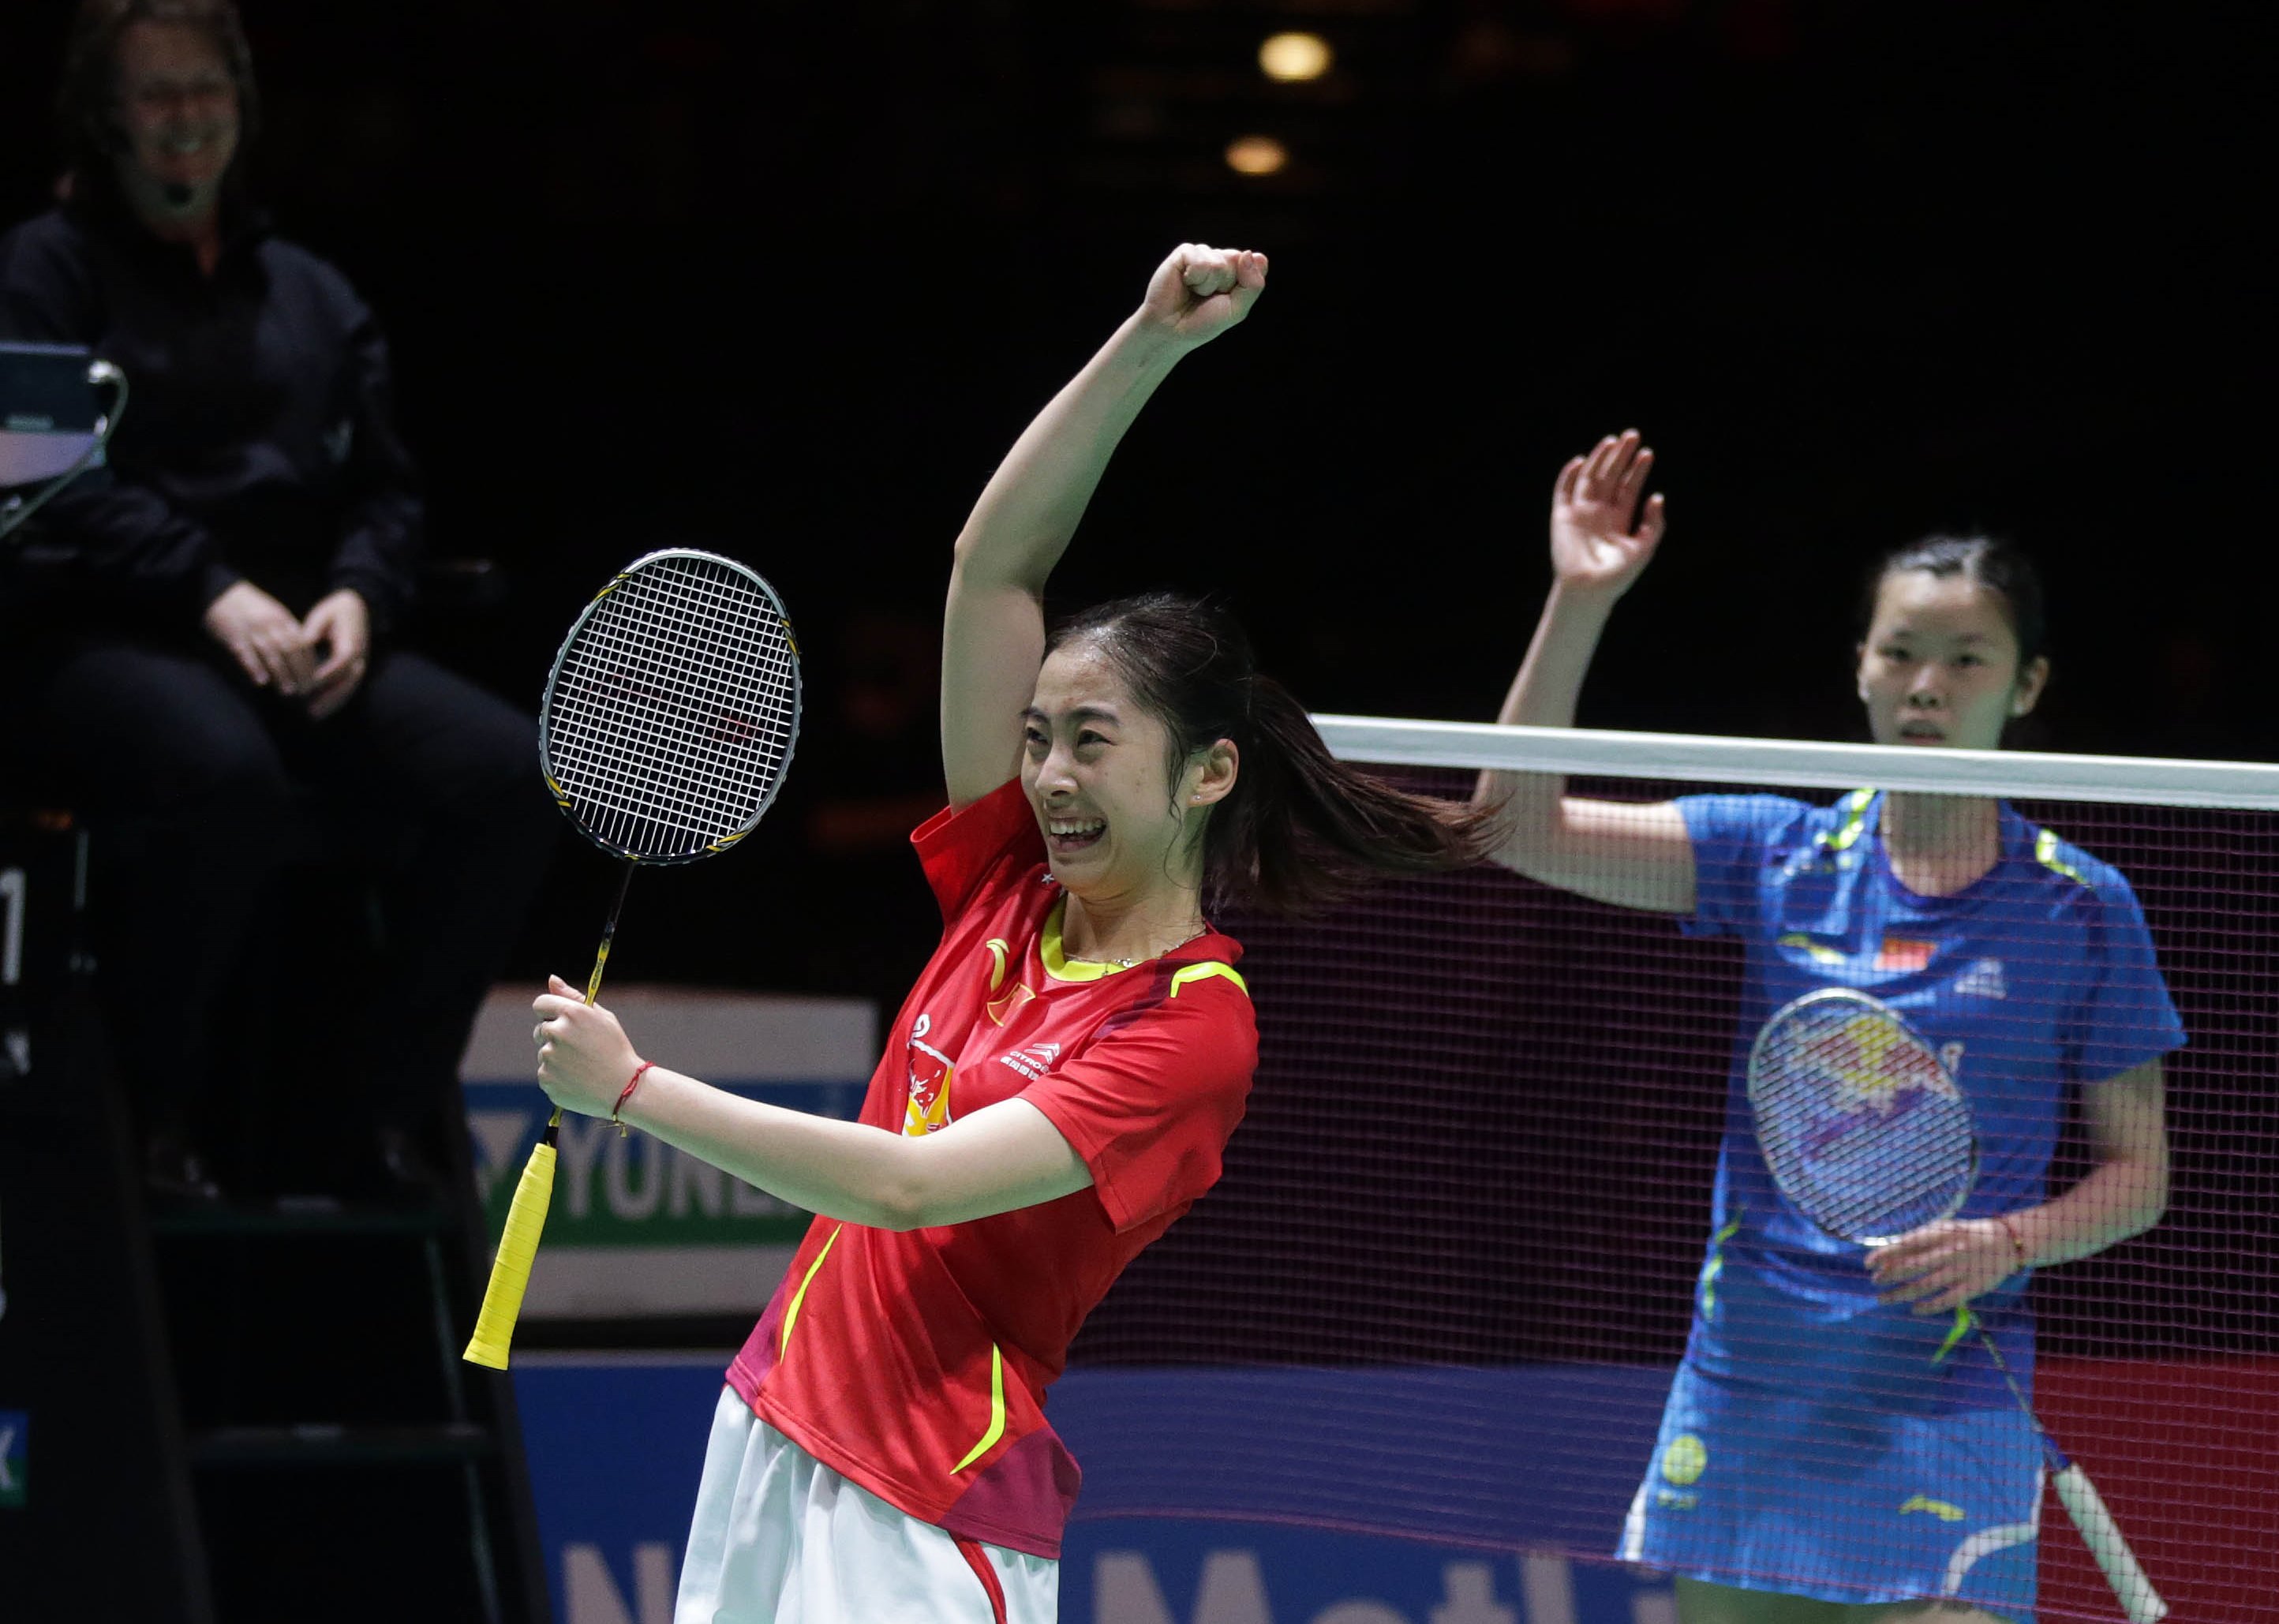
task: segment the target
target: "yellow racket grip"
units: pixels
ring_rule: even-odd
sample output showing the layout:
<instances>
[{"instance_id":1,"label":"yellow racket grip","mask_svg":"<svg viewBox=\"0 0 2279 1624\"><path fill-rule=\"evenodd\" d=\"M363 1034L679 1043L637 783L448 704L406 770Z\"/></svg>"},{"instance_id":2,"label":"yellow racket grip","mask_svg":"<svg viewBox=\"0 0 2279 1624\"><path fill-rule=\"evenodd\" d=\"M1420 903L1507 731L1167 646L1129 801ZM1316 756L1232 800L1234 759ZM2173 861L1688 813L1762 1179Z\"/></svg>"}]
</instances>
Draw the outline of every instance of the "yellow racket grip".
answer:
<instances>
[{"instance_id":1,"label":"yellow racket grip","mask_svg":"<svg viewBox=\"0 0 2279 1624\"><path fill-rule=\"evenodd\" d=\"M464 1361L503 1371L509 1367L509 1345L519 1314L550 1202L556 1156L555 1145L541 1142L535 1146L516 1188L473 1333L463 1354Z\"/></svg>"}]
</instances>

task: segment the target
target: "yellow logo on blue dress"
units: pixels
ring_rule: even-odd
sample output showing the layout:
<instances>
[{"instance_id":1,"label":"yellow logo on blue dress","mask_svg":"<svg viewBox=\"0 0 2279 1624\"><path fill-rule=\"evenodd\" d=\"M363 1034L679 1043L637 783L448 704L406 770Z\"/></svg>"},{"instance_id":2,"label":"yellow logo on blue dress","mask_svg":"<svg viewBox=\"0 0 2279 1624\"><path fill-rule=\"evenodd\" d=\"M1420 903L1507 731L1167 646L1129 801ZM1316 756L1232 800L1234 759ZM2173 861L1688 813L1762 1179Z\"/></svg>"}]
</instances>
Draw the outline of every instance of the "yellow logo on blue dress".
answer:
<instances>
[{"instance_id":1,"label":"yellow logo on blue dress","mask_svg":"<svg viewBox=\"0 0 2279 1624\"><path fill-rule=\"evenodd\" d=\"M1668 1481L1681 1487L1693 1484L1702 1477L1707 1463L1707 1452L1702 1441L1696 1434L1684 1433L1674 1438L1662 1452L1661 1473Z\"/></svg>"},{"instance_id":2,"label":"yellow logo on blue dress","mask_svg":"<svg viewBox=\"0 0 2279 1624\"><path fill-rule=\"evenodd\" d=\"M1952 1503L1917 1494L1900 1505L1899 1514L1904 1516L1912 1513L1921 1512L1934 1515L1942 1521L1951 1523L1962 1521L1968 1514L1965 1509Z\"/></svg>"}]
</instances>

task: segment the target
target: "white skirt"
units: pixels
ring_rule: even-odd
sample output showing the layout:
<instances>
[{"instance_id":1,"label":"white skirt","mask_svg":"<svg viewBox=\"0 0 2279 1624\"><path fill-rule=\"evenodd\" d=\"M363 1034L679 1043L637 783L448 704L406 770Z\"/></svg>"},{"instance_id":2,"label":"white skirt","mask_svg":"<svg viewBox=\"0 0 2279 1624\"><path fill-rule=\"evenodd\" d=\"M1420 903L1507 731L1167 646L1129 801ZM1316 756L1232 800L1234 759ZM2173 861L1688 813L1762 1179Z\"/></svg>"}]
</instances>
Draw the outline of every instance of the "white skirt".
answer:
<instances>
[{"instance_id":1,"label":"white skirt","mask_svg":"<svg viewBox=\"0 0 2279 1624\"><path fill-rule=\"evenodd\" d=\"M817 1461L756 1416L733 1389L724 1389L713 1421L678 1594L674 1624L1052 1624L1057 1616L1058 1561L958 1538L911 1517Z\"/></svg>"}]
</instances>

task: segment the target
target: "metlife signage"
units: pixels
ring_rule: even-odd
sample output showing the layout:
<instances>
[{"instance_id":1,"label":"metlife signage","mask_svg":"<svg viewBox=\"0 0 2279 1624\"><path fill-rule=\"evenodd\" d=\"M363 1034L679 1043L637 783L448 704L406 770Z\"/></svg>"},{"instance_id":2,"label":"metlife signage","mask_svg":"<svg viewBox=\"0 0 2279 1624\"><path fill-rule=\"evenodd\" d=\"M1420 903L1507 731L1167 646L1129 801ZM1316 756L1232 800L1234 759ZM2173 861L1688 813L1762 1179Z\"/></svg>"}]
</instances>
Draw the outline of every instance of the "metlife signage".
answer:
<instances>
[{"instance_id":1,"label":"metlife signage","mask_svg":"<svg viewBox=\"0 0 2279 1624\"><path fill-rule=\"evenodd\" d=\"M524 1312L531 1318L619 1318L751 1310L756 1315L771 1291L807 1224L809 1215L646 1135L622 1136L602 1119L570 1116L560 1125L553 1199ZM877 1058L875 1007L867 1001L625 986L610 990L604 999L646 1055L743 1096L835 1117L855 1117ZM495 1242L523 1167L551 1110L535 1079L534 1017L528 995L500 991L485 1004L461 1069L480 1188Z\"/></svg>"}]
</instances>

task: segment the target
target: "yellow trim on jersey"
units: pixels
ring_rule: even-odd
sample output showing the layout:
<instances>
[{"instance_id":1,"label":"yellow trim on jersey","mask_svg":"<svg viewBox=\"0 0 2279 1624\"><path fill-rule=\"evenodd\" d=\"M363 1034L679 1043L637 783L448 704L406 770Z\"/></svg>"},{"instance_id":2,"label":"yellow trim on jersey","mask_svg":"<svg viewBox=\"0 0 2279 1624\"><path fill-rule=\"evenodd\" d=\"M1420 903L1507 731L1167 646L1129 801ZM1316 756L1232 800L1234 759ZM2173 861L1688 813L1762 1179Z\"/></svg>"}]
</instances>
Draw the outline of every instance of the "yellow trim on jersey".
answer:
<instances>
[{"instance_id":1,"label":"yellow trim on jersey","mask_svg":"<svg viewBox=\"0 0 2279 1624\"><path fill-rule=\"evenodd\" d=\"M2043 865L2085 887L2091 884L2078 869L2062 860L2059 854L2060 839L2053 831L2043 828L2037 831L2035 847L2036 857Z\"/></svg>"},{"instance_id":2,"label":"yellow trim on jersey","mask_svg":"<svg viewBox=\"0 0 2279 1624\"><path fill-rule=\"evenodd\" d=\"M1836 831L1822 833L1815 843L1830 853L1846 850L1857 842L1864 831L1867 808L1878 793L1872 787L1855 790L1836 804L1845 815L1845 820Z\"/></svg>"},{"instance_id":3,"label":"yellow trim on jersey","mask_svg":"<svg viewBox=\"0 0 2279 1624\"><path fill-rule=\"evenodd\" d=\"M1802 932L1790 932L1780 937L1777 941L1778 946L1802 949L1816 963L1825 965L1841 965L1848 962L1848 956L1839 950L1815 943L1809 935Z\"/></svg>"},{"instance_id":4,"label":"yellow trim on jersey","mask_svg":"<svg viewBox=\"0 0 2279 1624\"><path fill-rule=\"evenodd\" d=\"M1742 1226L1742 1218L1738 1216L1715 1233L1711 1252L1702 1269L1699 1290L1700 1310L1705 1317L1714 1315L1715 1305L1715 1285L1724 1268L1723 1245L1737 1234Z\"/></svg>"},{"instance_id":5,"label":"yellow trim on jersey","mask_svg":"<svg viewBox=\"0 0 2279 1624\"><path fill-rule=\"evenodd\" d=\"M1064 895L1055 904L1043 926L1040 942L1040 955L1047 975L1055 980L1083 983L1093 982L1123 970L1127 967L1102 961L1069 961L1063 946L1063 924L1067 899Z\"/></svg>"},{"instance_id":6,"label":"yellow trim on jersey","mask_svg":"<svg viewBox=\"0 0 2279 1624\"><path fill-rule=\"evenodd\" d=\"M779 1339L779 1359L785 1353L806 1291L844 1226L834 1229L804 1276L787 1309Z\"/></svg>"},{"instance_id":7,"label":"yellow trim on jersey","mask_svg":"<svg viewBox=\"0 0 2279 1624\"><path fill-rule=\"evenodd\" d=\"M981 1438L966 1456L951 1469L954 1475L963 1471L991 1449L1001 1437L1005 1429L1006 1419L1001 1350L999 1345L992 1343L992 1395L990 1424Z\"/></svg>"},{"instance_id":8,"label":"yellow trim on jersey","mask_svg":"<svg viewBox=\"0 0 2279 1624\"><path fill-rule=\"evenodd\" d=\"M989 938L985 945L992 956L993 963L988 983L988 991L993 993L998 991L1003 982L1008 966L1010 951L1010 944L1003 938Z\"/></svg>"},{"instance_id":9,"label":"yellow trim on jersey","mask_svg":"<svg viewBox=\"0 0 2279 1624\"><path fill-rule=\"evenodd\" d=\"M1070 960L1063 948L1063 924L1067 899L1064 895L1048 913L1040 934L1040 954L1047 975L1056 981L1092 983L1134 967L1105 961ZM1229 965L1207 961L1185 967L1174 973L1170 997L1176 998L1181 985L1214 976L1224 976L1232 980L1247 995L1247 981ZM990 944L994 953L996 943Z\"/></svg>"},{"instance_id":10,"label":"yellow trim on jersey","mask_svg":"<svg viewBox=\"0 0 2279 1624\"><path fill-rule=\"evenodd\" d=\"M1206 961L1187 965L1176 971L1171 977L1170 998L1176 999L1184 985L1215 977L1224 977L1232 982L1248 997L1247 982L1232 966L1219 961Z\"/></svg>"}]
</instances>

